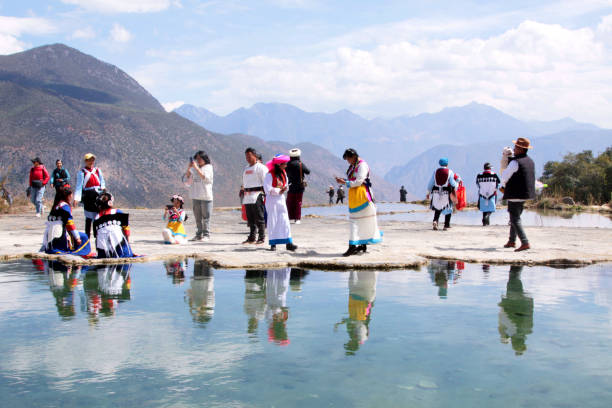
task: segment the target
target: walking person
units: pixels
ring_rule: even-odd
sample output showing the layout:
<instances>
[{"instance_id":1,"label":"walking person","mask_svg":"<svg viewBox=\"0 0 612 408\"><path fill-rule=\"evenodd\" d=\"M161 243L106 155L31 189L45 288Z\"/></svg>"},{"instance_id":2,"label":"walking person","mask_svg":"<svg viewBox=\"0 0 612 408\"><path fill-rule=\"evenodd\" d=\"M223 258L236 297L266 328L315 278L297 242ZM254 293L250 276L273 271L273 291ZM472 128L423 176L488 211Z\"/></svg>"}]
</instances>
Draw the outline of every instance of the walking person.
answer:
<instances>
[{"instance_id":1,"label":"walking person","mask_svg":"<svg viewBox=\"0 0 612 408\"><path fill-rule=\"evenodd\" d=\"M210 219L212 215L213 207L213 167L209 157L205 152L200 150L195 154L190 162L185 175L185 181L189 189L190 196L192 201L194 217L196 222L196 234L190 241L210 241Z\"/></svg>"},{"instance_id":2,"label":"walking person","mask_svg":"<svg viewBox=\"0 0 612 408\"><path fill-rule=\"evenodd\" d=\"M327 192L329 196L329 205L333 205L334 189L332 185L330 185L327 191Z\"/></svg>"},{"instance_id":3,"label":"walking person","mask_svg":"<svg viewBox=\"0 0 612 408\"><path fill-rule=\"evenodd\" d=\"M476 184L479 190L479 195L478 208L483 214L482 223L484 227L490 225L490 214L496 210L497 191L500 181L498 175L493 172L491 164L487 162L484 165L484 171L476 176Z\"/></svg>"},{"instance_id":4,"label":"walking person","mask_svg":"<svg viewBox=\"0 0 612 408\"><path fill-rule=\"evenodd\" d=\"M245 150L245 158L248 164L243 173L243 202L247 217L247 222L250 230L249 235L243 244L263 244L265 241L264 197L264 178L268 172L268 168L258 160L258 156L255 149L250 147Z\"/></svg>"},{"instance_id":5,"label":"walking person","mask_svg":"<svg viewBox=\"0 0 612 408\"><path fill-rule=\"evenodd\" d=\"M433 173L428 185L428 190L427 199L431 198L430 208L434 211L433 230L438 230L438 224L440 215L444 213L445 217L444 230L449 229L453 208L453 203L451 196L458 184L456 180L454 172L448 168L448 158L441 158L439 161L439 168Z\"/></svg>"},{"instance_id":6,"label":"walking person","mask_svg":"<svg viewBox=\"0 0 612 408\"><path fill-rule=\"evenodd\" d=\"M407 191L403 185L402 185L399 191L400 195L400 202L406 202L407 195Z\"/></svg>"},{"instance_id":7,"label":"walking person","mask_svg":"<svg viewBox=\"0 0 612 408\"><path fill-rule=\"evenodd\" d=\"M63 168L62 160L58 159L56 162L56 168L52 171L51 176L50 182L56 190L56 193L59 187L69 183L70 179L70 175L67 169Z\"/></svg>"},{"instance_id":8,"label":"walking person","mask_svg":"<svg viewBox=\"0 0 612 408\"><path fill-rule=\"evenodd\" d=\"M523 211L525 201L535 198L535 166L533 160L527 156L528 149L532 148L529 139L525 138L518 138L514 142L514 156L510 158L508 166L502 174L501 185L500 191L504 192L503 199L508 201L508 210L510 217L510 233L508 242L503 246L506 248L512 248L516 246L516 237L518 236L521 241L521 246L514 251L518 252L530 249L530 245L527 237L523 229L520 217Z\"/></svg>"},{"instance_id":9,"label":"walking person","mask_svg":"<svg viewBox=\"0 0 612 408\"><path fill-rule=\"evenodd\" d=\"M336 204L340 203L344 203L343 202L345 196L345 192L344 189L342 185L341 184L338 188L336 192L336 198L337 196L336 203Z\"/></svg>"},{"instance_id":10,"label":"walking person","mask_svg":"<svg viewBox=\"0 0 612 408\"><path fill-rule=\"evenodd\" d=\"M36 208L36 217L41 217L44 208L43 206L43 202L45 187L50 180L49 173L38 156L31 160L33 165L29 172L29 186L28 190L29 198Z\"/></svg>"},{"instance_id":11,"label":"walking person","mask_svg":"<svg viewBox=\"0 0 612 408\"><path fill-rule=\"evenodd\" d=\"M289 184L289 189L287 195L286 205L287 205L289 219L297 224L301 223L301 216L302 200L306 185L304 175L310 174L310 170L305 166L301 160L301 150L297 148L289 150L289 155L290 159L287 165L286 171Z\"/></svg>"},{"instance_id":12,"label":"walking person","mask_svg":"<svg viewBox=\"0 0 612 408\"><path fill-rule=\"evenodd\" d=\"M101 192L105 190L105 181L101 170L95 166L96 155L88 153L83 156L85 165L77 174L77 183L74 195L74 207L78 206L78 202L83 202L85 218L86 218L85 232L90 238L92 224L98 213L97 200Z\"/></svg>"},{"instance_id":13,"label":"walking person","mask_svg":"<svg viewBox=\"0 0 612 408\"><path fill-rule=\"evenodd\" d=\"M287 155L276 155L273 159L266 164L269 171L265 176L264 183L264 191L266 195L267 226L270 248L273 252L278 244L285 244L287 250L294 251L298 248L293 243L291 235L290 224L286 203L285 194L288 190L288 178L285 170L290 159Z\"/></svg>"},{"instance_id":14,"label":"walking person","mask_svg":"<svg viewBox=\"0 0 612 408\"><path fill-rule=\"evenodd\" d=\"M344 184L349 189L348 194L348 200L350 227L349 246L343 256L350 256L367 250L367 245L382 242L382 234L378 229L376 213L376 208L374 204L369 175L369 166L358 154L354 149L350 148L344 152L343 157L348 163L349 167L346 173L348 177L344 178L335 177L338 184Z\"/></svg>"}]
</instances>

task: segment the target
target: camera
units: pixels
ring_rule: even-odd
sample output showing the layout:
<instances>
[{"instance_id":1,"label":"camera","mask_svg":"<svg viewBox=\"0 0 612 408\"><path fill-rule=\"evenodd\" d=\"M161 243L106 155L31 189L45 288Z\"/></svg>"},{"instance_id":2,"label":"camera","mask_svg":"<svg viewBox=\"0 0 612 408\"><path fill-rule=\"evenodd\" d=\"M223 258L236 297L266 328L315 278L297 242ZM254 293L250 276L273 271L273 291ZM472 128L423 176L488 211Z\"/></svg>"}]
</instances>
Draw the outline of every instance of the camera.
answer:
<instances>
[{"instance_id":1,"label":"camera","mask_svg":"<svg viewBox=\"0 0 612 408\"><path fill-rule=\"evenodd\" d=\"M170 204L166 205L166 208L170 210L170 209L174 208L174 205Z\"/></svg>"}]
</instances>

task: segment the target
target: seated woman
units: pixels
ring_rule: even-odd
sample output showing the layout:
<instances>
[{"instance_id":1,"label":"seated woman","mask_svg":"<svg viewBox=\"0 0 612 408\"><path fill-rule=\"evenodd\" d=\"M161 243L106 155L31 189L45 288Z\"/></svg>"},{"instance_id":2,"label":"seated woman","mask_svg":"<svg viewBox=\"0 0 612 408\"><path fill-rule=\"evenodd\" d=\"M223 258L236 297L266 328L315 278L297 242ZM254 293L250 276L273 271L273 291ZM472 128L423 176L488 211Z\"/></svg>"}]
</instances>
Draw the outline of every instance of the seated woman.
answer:
<instances>
[{"instance_id":1,"label":"seated woman","mask_svg":"<svg viewBox=\"0 0 612 408\"><path fill-rule=\"evenodd\" d=\"M180 195L175 194L171 198L172 205L168 205L164 210L163 220L168 222L166 227L162 231L162 235L166 244L183 244L187 242L185 230L183 224L186 219L184 208L183 210L184 200Z\"/></svg>"},{"instance_id":2,"label":"seated woman","mask_svg":"<svg viewBox=\"0 0 612 408\"><path fill-rule=\"evenodd\" d=\"M77 255L85 257L92 257L96 254L92 253L88 236L85 233L77 231L72 216L72 210L70 204L73 199L73 193L69 185L64 185L57 189L53 205L49 214L43 239L43 246L41 250L49 254L66 254Z\"/></svg>"},{"instance_id":3,"label":"seated woman","mask_svg":"<svg viewBox=\"0 0 612 408\"><path fill-rule=\"evenodd\" d=\"M97 200L98 212L95 218L93 224L94 235L96 239L96 246L98 254L97 258L124 258L135 257L128 241L130 235L130 231L128 222L129 214L125 213L118 209L113 208L113 196L107 192L102 192Z\"/></svg>"}]
</instances>

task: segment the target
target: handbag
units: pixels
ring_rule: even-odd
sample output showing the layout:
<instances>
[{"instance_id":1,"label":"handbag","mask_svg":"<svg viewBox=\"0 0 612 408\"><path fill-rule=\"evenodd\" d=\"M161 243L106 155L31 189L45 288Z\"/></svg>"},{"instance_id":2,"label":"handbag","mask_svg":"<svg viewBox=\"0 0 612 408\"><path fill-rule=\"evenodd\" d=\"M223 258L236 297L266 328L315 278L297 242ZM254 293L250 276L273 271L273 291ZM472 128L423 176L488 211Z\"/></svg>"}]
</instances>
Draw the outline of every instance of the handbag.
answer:
<instances>
[{"instance_id":1,"label":"handbag","mask_svg":"<svg viewBox=\"0 0 612 408\"><path fill-rule=\"evenodd\" d=\"M34 189L35 188L39 189L43 187L43 185L42 180L32 180L31 185Z\"/></svg>"},{"instance_id":2,"label":"handbag","mask_svg":"<svg viewBox=\"0 0 612 408\"><path fill-rule=\"evenodd\" d=\"M307 182L306 182L303 177L302 164L300 160L299 166L300 172L300 177L301 185L304 189L307 186Z\"/></svg>"}]
</instances>

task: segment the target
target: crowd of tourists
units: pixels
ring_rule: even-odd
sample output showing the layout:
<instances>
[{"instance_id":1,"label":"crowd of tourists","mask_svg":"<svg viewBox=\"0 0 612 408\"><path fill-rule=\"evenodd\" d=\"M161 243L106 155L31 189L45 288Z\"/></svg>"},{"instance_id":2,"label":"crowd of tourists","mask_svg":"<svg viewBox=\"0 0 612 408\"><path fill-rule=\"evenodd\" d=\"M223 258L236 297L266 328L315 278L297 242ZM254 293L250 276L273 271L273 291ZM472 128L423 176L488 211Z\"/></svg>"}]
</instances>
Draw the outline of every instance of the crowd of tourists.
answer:
<instances>
[{"instance_id":1,"label":"crowd of tourists","mask_svg":"<svg viewBox=\"0 0 612 408\"><path fill-rule=\"evenodd\" d=\"M115 208L113 195L107 190L102 170L95 166L96 155L88 153L83 156L84 165L76 174L76 189L71 189L69 173L58 159L51 176L38 156L32 160L33 165L30 171L28 193L36 209L36 216L40 217L44 209L42 204L45 187L49 182L55 189L55 197L48 215L42 250L51 254L69 254L102 258L135 257L130 245L129 214ZM290 223L300 224L303 195L307 185L306 176L311 172L301 160L301 151L296 148L290 150L288 155L278 154L264 164L261 155L252 147L245 149L246 166L242 176L242 185L239 193L249 231L243 244L262 245L267 241L271 251L276 251L278 245L284 245L287 251L296 251L298 247L293 241ZM510 233L505 248L515 248L517 236L522 243L515 251L529 250L530 245L520 222L525 200L535 198L535 174L534 163L527 155L531 142L525 138L518 138L514 143L514 149L505 148L501 161L502 175L501 180L488 161L476 178L478 193L478 207L482 214L482 226L490 225L490 216L496 209L498 191L503 192L503 199L508 201L508 211L510 215ZM348 247L342 256L349 256L368 251L366 246L382 242L383 234L378 227L374 194L368 165L355 149L349 148L342 155L348 166L345 177L335 177L336 190L332 184L328 191L331 205L335 191L337 203L343 202L345 187L348 193L349 236ZM191 160L183 176L184 184L189 190L197 232L189 241L210 241L210 223L213 210L213 165L205 151L197 151ZM433 230L439 230L440 215L444 215L443 230L451 229L451 216L465 194L461 177L450 169L448 158L441 158L427 185L427 198L434 213ZM161 233L164 244L185 244L188 240L184 224L187 219L184 197L173 193L161 216L166 224ZM80 203L84 204L85 232L78 232L75 226L72 211ZM405 202L407 192L403 185L400 191L400 201ZM91 248L90 241L92 227L96 244L95 251Z\"/></svg>"}]
</instances>

